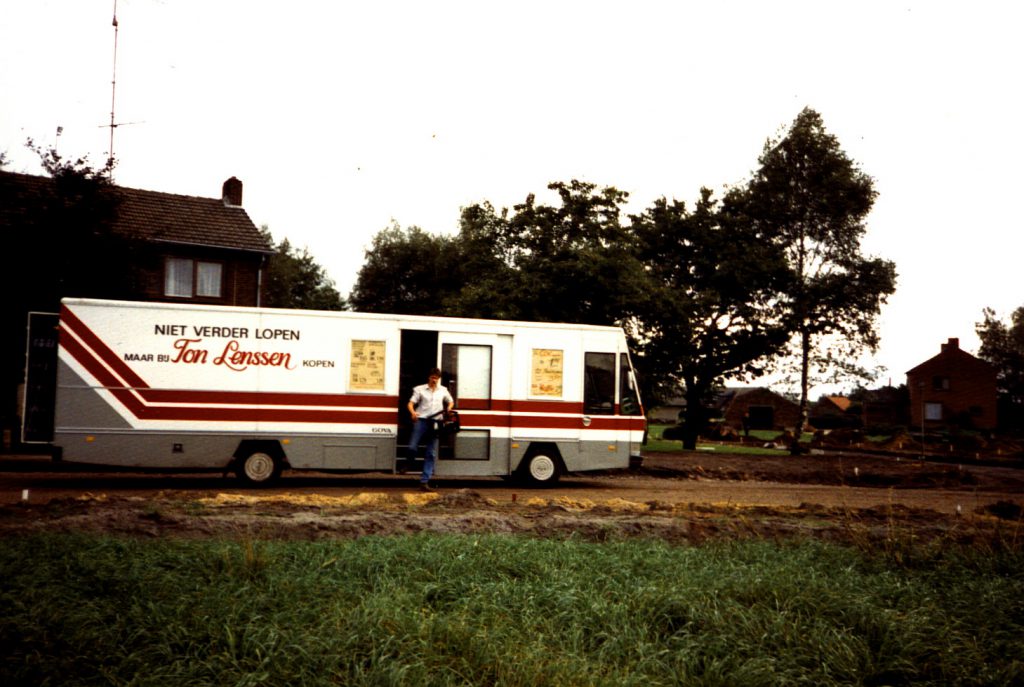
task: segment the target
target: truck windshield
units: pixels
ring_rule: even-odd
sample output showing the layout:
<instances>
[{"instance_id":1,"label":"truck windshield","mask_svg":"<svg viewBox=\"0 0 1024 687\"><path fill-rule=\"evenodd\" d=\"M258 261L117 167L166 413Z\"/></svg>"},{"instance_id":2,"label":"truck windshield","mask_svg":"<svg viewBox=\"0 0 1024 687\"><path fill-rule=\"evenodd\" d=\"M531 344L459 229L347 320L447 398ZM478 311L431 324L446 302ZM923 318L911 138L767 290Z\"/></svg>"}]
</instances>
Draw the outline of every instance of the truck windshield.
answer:
<instances>
[{"instance_id":1,"label":"truck windshield","mask_svg":"<svg viewBox=\"0 0 1024 687\"><path fill-rule=\"evenodd\" d=\"M635 377L632 370L629 359L627 354L623 353L619 357L620 363L619 367L620 411L621 415L638 415L642 414L642 409L637 388Z\"/></svg>"}]
</instances>

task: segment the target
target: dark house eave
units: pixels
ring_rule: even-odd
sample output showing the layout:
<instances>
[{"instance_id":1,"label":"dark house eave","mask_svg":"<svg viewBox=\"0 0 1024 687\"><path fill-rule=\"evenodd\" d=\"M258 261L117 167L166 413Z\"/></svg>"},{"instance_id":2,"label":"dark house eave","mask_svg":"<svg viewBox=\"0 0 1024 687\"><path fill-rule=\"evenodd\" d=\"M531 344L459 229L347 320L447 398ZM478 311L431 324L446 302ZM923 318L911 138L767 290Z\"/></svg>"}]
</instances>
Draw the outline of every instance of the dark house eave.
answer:
<instances>
[{"instance_id":1,"label":"dark house eave","mask_svg":"<svg viewBox=\"0 0 1024 687\"><path fill-rule=\"evenodd\" d=\"M226 246L221 244L211 244L192 242L177 241L164 239L149 239L148 243L176 246L222 250L265 255L273 255L277 252L273 250L246 248L230 246Z\"/></svg>"}]
</instances>

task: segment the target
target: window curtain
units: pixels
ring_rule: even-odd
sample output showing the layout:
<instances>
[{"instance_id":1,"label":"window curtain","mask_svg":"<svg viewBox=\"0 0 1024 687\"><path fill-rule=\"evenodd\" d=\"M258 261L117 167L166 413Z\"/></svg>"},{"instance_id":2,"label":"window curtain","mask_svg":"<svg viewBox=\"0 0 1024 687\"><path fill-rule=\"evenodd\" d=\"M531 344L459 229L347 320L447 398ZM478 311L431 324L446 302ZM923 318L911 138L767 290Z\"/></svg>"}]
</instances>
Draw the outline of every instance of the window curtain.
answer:
<instances>
[{"instance_id":1,"label":"window curtain","mask_svg":"<svg viewBox=\"0 0 1024 687\"><path fill-rule=\"evenodd\" d=\"M222 265L219 263L199 262L197 272L197 296L206 297L214 297L219 298L221 294L222 270Z\"/></svg>"},{"instance_id":2,"label":"window curtain","mask_svg":"<svg viewBox=\"0 0 1024 687\"><path fill-rule=\"evenodd\" d=\"M192 297L193 261L189 259L175 258L168 258L166 262L165 275L165 295L179 297Z\"/></svg>"}]
</instances>

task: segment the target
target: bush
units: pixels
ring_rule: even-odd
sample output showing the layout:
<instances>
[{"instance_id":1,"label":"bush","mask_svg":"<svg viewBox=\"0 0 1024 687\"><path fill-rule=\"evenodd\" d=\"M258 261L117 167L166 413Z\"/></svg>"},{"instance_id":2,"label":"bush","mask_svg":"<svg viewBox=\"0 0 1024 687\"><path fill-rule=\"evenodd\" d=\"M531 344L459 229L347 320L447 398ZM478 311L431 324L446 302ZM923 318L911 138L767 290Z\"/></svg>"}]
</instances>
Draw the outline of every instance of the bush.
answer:
<instances>
[{"instance_id":1,"label":"bush","mask_svg":"<svg viewBox=\"0 0 1024 687\"><path fill-rule=\"evenodd\" d=\"M684 426L681 424L667 427L662 431L661 438L665 440L682 441L684 432Z\"/></svg>"}]
</instances>

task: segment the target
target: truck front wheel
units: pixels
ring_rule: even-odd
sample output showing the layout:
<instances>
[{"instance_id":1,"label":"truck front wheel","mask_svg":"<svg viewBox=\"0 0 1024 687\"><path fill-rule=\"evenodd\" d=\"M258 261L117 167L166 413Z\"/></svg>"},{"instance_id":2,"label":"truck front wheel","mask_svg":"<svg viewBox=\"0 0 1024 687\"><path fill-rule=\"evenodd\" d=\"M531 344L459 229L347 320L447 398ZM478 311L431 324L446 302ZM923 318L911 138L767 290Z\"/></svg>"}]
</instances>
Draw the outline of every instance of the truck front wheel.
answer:
<instances>
[{"instance_id":1,"label":"truck front wheel","mask_svg":"<svg viewBox=\"0 0 1024 687\"><path fill-rule=\"evenodd\" d=\"M237 475L244 483L254 486L260 486L268 484L277 479L281 471L280 462L268 453L260 450L255 450L239 459L237 465Z\"/></svg>"}]
</instances>

